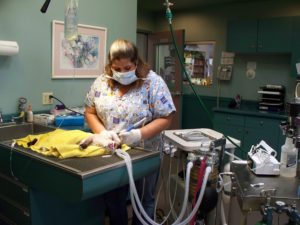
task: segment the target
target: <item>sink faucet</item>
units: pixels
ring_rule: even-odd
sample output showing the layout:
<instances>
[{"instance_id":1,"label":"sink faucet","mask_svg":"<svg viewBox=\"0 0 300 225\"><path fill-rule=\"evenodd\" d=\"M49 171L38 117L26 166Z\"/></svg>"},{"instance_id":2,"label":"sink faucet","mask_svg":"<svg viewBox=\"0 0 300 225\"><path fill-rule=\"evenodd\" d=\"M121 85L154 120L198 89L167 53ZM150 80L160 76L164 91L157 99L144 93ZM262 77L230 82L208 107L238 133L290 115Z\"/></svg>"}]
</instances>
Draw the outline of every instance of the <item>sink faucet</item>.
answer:
<instances>
[{"instance_id":1,"label":"sink faucet","mask_svg":"<svg viewBox=\"0 0 300 225\"><path fill-rule=\"evenodd\" d=\"M17 123L21 123L25 122L25 112L23 111L21 112L20 112L19 116L13 116L12 121L13 122Z\"/></svg>"},{"instance_id":2,"label":"sink faucet","mask_svg":"<svg viewBox=\"0 0 300 225\"><path fill-rule=\"evenodd\" d=\"M19 105L18 103L18 110L19 116L16 116L12 118L13 121L17 123L21 123L25 122L25 104L27 103L27 99L23 97L20 97L18 101Z\"/></svg>"}]
</instances>

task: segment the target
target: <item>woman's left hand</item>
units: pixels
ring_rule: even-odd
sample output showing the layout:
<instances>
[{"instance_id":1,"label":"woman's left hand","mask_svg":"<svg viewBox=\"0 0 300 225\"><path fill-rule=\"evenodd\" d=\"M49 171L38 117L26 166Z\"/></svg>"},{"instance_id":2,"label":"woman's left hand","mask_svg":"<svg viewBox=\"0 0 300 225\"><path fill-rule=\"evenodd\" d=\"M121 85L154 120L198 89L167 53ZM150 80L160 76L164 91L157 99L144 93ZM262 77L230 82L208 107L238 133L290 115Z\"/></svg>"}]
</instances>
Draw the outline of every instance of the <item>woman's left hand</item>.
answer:
<instances>
[{"instance_id":1,"label":"woman's left hand","mask_svg":"<svg viewBox=\"0 0 300 225\"><path fill-rule=\"evenodd\" d=\"M125 144L129 146L133 146L132 145L137 143L140 142L142 137L140 129L133 129L130 131L122 132L119 134L120 140L121 138L121 143Z\"/></svg>"}]
</instances>

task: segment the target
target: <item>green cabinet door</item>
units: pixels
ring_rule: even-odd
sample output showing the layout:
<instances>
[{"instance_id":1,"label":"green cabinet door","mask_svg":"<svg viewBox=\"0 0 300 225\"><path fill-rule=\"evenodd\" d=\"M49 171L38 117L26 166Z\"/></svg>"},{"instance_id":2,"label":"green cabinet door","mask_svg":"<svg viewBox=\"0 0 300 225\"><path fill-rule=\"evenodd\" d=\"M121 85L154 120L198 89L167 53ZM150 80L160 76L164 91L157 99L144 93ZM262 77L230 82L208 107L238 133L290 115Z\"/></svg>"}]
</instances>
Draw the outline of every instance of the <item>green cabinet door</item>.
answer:
<instances>
[{"instance_id":1,"label":"green cabinet door","mask_svg":"<svg viewBox=\"0 0 300 225\"><path fill-rule=\"evenodd\" d=\"M244 116L226 113L216 112L214 114L213 125L213 129L227 136L240 140L241 143L243 143L244 129ZM235 155L240 158L245 159L246 154L243 151L241 148L236 148L235 151Z\"/></svg>"},{"instance_id":2,"label":"green cabinet door","mask_svg":"<svg viewBox=\"0 0 300 225\"><path fill-rule=\"evenodd\" d=\"M241 141L242 144L243 140L243 127L241 126L225 126L220 124L216 124L215 126L214 124L214 130L215 130L227 136L237 139ZM245 159L246 155L244 151L242 145L241 148L236 148L235 151L235 155L240 158Z\"/></svg>"},{"instance_id":3,"label":"green cabinet door","mask_svg":"<svg viewBox=\"0 0 300 225\"><path fill-rule=\"evenodd\" d=\"M279 53L290 53L292 48L292 39L293 25L293 21L292 17L286 17L282 18L275 18L265 19L259 20L258 27L257 52Z\"/></svg>"},{"instance_id":4,"label":"green cabinet door","mask_svg":"<svg viewBox=\"0 0 300 225\"><path fill-rule=\"evenodd\" d=\"M249 152L252 146L252 145L256 145L262 140L263 140L270 146L275 150L277 151L277 141L276 139L274 143L274 133L269 132L265 132L265 130L262 130L258 128L245 128L244 139L243 145L245 150L245 151ZM276 134L275 134L276 136L278 135Z\"/></svg>"},{"instance_id":5,"label":"green cabinet door","mask_svg":"<svg viewBox=\"0 0 300 225\"><path fill-rule=\"evenodd\" d=\"M194 95L183 95L182 112L182 129L201 128L212 128L212 123L205 110ZM201 98L211 116L212 112L211 109L216 105L216 101L214 97L212 97L202 96Z\"/></svg>"},{"instance_id":6,"label":"green cabinet door","mask_svg":"<svg viewBox=\"0 0 300 225\"><path fill-rule=\"evenodd\" d=\"M253 19L251 20L244 20L230 21L228 22L227 37L227 51L243 53L247 53L256 52L257 34L257 26L258 21Z\"/></svg>"},{"instance_id":7,"label":"green cabinet door","mask_svg":"<svg viewBox=\"0 0 300 225\"><path fill-rule=\"evenodd\" d=\"M241 141L241 148L236 148L235 155L243 159L247 159L247 154L253 145L257 145L262 139L270 146L277 151L277 159L279 160L280 155L281 151L281 147L284 142L285 138L282 134L280 123L282 119L278 118L268 118L260 116L254 116L242 115L220 112L214 112L214 118L213 129L223 134L237 139Z\"/></svg>"},{"instance_id":8,"label":"green cabinet door","mask_svg":"<svg viewBox=\"0 0 300 225\"><path fill-rule=\"evenodd\" d=\"M255 19L230 21L228 22L227 35L227 50L230 51L240 53L255 53L259 52L264 53L291 53L292 49L293 27L293 17L280 17L278 18L261 19L259 20Z\"/></svg>"},{"instance_id":9,"label":"green cabinet door","mask_svg":"<svg viewBox=\"0 0 300 225\"><path fill-rule=\"evenodd\" d=\"M281 133L280 124L280 120L268 118L252 117L246 117L245 120L245 129L244 134L243 145L246 151L249 151L252 145L256 145L261 141L263 140L271 147L277 152L277 158L279 161L280 153L280 148L279 139L282 132Z\"/></svg>"},{"instance_id":10,"label":"green cabinet door","mask_svg":"<svg viewBox=\"0 0 300 225\"><path fill-rule=\"evenodd\" d=\"M298 75L297 72L296 67L296 63L300 63L300 17L293 17L293 39L292 43L293 49L292 48L291 66L291 75L295 77Z\"/></svg>"}]
</instances>

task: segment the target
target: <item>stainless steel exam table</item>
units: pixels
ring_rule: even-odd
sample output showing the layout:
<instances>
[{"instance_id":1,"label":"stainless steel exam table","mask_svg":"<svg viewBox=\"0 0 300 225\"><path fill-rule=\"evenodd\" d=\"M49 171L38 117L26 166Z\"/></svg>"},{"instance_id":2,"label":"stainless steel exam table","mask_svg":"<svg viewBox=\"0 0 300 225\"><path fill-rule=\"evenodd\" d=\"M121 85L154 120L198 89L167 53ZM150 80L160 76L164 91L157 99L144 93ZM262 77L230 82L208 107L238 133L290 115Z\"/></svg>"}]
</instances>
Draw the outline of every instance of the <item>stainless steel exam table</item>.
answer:
<instances>
[{"instance_id":1,"label":"stainless steel exam table","mask_svg":"<svg viewBox=\"0 0 300 225\"><path fill-rule=\"evenodd\" d=\"M51 131L56 128L47 127L41 125L24 123L24 124L5 126L0 126L0 183L4 184L0 187L0 221L3 216L3 220L13 218L15 223L19 222L25 224L40 225L57 224L55 225L82 224L86 225L93 224L102 224L105 210L102 194L128 183L128 175L125 162L116 155L104 158L100 156L83 158L76 158L60 159L53 157L47 157L22 147L15 146L11 148L12 139L23 137L29 134L37 134ZM159 168L160 162L159 152L147 151L140 149L132 149L128 151L132 159L134 179L137 179L151 173ZM23 200L14 199L14 194L10 192L18 185L26 194ZM28 217L28 220L22 218L18 220L15 208L19 209L24 215Z\"/></svg>"}]
</instances>

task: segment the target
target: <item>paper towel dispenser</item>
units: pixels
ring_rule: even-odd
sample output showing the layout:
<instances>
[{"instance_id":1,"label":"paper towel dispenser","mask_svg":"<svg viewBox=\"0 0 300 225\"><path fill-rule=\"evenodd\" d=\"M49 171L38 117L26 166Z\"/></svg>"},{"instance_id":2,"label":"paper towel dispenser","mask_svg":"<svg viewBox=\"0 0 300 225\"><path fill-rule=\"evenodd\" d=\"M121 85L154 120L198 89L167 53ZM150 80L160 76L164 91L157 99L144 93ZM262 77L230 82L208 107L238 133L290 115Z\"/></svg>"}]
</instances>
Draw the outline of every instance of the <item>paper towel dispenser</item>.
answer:
<instances>
[{"instance_id":1,"label":"paper towel dispenser","mask_svg":"<svg viewBox=\"0 0 300 225\"><path fill-rule=\"evenodd\" d=\"M11 41L6 41L0 40L0 55L6 56L10 56L18 54L19 50L19 47L17 42Z\"/></svg>"}]
</instances>

